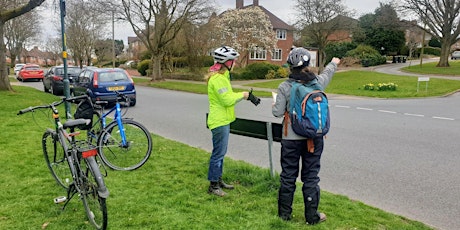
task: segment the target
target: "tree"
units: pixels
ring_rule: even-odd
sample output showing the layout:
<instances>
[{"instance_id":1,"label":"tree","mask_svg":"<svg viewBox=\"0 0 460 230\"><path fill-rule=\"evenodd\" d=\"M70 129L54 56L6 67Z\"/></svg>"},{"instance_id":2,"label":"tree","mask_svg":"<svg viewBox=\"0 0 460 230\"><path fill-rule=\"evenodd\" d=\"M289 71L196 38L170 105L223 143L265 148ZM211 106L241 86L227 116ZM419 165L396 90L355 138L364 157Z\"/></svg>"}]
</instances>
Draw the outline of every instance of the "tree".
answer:
<instances>
[{"instance_id":1,"label":"tree","mask_svg":"<svg viewBox=\"0 0 460 230\"><path fill-rule=\"evenodd\" d=\"M90 66L91 62L91 55L96 41L105 35L104 26L109 18L106 14L102 14L96 10L93 10L94 5L88 6L88 3L84 0L75 0L73 1L69 1L66 17L66 38L69 51L77 64L81 67L85 64Z\"/></svg>"},{"instance_id":2,"label":"tree","mask_svg":"<svg viewBox=\"0 0 460 230\"><path fill-rule=\"evenodd\" d=\"M40 34L40 27L38 21L38 13L32 11L25 14L20 17L14 18L5 23L5 33L6 47L10 54L11 62L11 66L14 66L17 57L19 57L19 61L21 58L21 54L24 49L27 43L33 38Z\"/></svg>"},{"instance_id":3,"label":"tree","mask_svg":"<svg viewBox=\"0 0 460 230\"><path fill-rule=\"evenodd\" d=\"M6 51L4 41L4 35L5 23L28 12L41 5L45 0L31 0L25 3L21 4L14 1L6 0L0 0L0 36L1 40L0 47L0 90L7 91L11 91L13 90L10 83L7 72L6 65Z\"/></svg>"},{"instance_id":4,"label":"tree","mask_svg":"<svg viewBox=\"0 0 460 230\"><path fill-rule=\"evenodd\" d=\"M264 52L273 50L276 46L277 41L275 33L268 17L259 7L248 7L248 8L229 10L216 17L216 22L214 22L216 29L214 33L215 42L220 45L227 45L233 47L240 52L239 64L243 67L247 65L248 56L252 52Z\"/></svg>"},{"instance_id":5,"label":"tree","mask_svg":"<svg viewBox=\"0 0 460 230\"><path fill-rule=\"evenodd\" d=\"M423 29L441 42L441 52L440 59L436 67L449 67L448 58L451 50L451 46L460 40L460 0L404 0L403 8L404 8L416 14L420 19L422 23L426 25L427 28L423 27Z\"/></svg>"},{"instance_id":6,"label":"tree","mask_svg":"<svg viewBox=\"0 0 460 230\"><path fill-rule=\"evenodd\" d=\"M325 47L331 42L327 38L336 31L346 29L351 29L351 25L344 25L341 20L332 20L340 15L345 16L349 15L344 4L343 4L342 0L296 0L295 8L298 13L299 21L295 24L299 25L303 36L307 39L306 42L310 45L315 45L318 49L318 60L321 72L326 59Z\"/></svg>"},{"instance_id":7,"label":"tree","mask_svg":"<svg viewBox=\"0 0 460 230\"><path fill-rule=\"evenodd\" d=\"M164 56L167 51L167 45L174 40L185 24L190 23L200 23L209 16L209 12L213 12L209 1L203 0L187 0L189 1L177 0L121 0L122 4L123 14L125 18L131 25L135 33L152 55L151 61L152 65L152 80L162 79L162 61Z\"/></svg>"}]
</instances>

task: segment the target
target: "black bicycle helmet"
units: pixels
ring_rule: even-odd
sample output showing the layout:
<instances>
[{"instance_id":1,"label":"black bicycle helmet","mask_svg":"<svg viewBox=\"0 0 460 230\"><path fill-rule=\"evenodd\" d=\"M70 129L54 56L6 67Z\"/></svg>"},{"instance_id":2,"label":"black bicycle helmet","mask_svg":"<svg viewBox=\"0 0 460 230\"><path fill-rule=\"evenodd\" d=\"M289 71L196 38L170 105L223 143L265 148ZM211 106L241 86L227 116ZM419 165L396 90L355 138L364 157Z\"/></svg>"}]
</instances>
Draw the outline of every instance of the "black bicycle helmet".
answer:
<instances>
[{"instance_id":1,"label":"black bicycle helmet","mask_svg":"<svg viewBox=\"0 0 460 230\"><path fill-rule=\"evenodd\" d=\"M310 63L311 56L307 49L300 47L296 47L291 50L288 56L287 63L292 67L305 67L309 65Z\"/></svg>"}]
</instances>

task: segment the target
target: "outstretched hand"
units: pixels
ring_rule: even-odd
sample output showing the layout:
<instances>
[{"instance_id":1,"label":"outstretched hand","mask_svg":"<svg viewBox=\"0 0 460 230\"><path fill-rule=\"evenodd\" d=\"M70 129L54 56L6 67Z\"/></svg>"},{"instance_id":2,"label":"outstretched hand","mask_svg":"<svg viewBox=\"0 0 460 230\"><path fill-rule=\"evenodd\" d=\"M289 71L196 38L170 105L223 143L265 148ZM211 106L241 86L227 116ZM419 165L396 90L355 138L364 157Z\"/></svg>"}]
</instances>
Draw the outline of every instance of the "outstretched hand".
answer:
<instances>
[{"instance_id":1,"label":"outstretched hand","mask_svg":"<svg viewBox=\"0 0 460 230\"><path fill-rule=\"evenodd\" d=\"M261 100L252 93L252 88L249 92L249 96L248 96L247 100L250 100L255 106L259 105Z\"/></svg>"}]
</instances>

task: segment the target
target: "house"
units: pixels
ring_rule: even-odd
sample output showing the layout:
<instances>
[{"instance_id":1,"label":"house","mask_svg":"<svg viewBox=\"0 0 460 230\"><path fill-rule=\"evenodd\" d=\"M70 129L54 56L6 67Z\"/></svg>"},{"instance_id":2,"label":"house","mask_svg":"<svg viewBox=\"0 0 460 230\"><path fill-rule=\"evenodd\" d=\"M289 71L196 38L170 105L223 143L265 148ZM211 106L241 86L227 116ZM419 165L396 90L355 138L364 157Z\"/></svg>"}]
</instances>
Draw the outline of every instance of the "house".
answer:
<instances>
[{"instance_id":1,"label":"house","mask_svg":"<svg viewBox=\"0 0 460 230\"><path fill-rule=\"evenodd\" d=\"M249 7L258 7L267 15L272 26L276 33L277 39L277 47L274 51L260 50L256 50L251 53L248 57L247 63L250 64L251 63L263 61L278 65L283 65L286 61L290 50L293 45L295 28L289 25L283 21L271 12L259 4L259 0L253 0L253 4L251 5L244 6L244 0L236 0L236 9L243 9Z\"/></svg>"}]
</instances>

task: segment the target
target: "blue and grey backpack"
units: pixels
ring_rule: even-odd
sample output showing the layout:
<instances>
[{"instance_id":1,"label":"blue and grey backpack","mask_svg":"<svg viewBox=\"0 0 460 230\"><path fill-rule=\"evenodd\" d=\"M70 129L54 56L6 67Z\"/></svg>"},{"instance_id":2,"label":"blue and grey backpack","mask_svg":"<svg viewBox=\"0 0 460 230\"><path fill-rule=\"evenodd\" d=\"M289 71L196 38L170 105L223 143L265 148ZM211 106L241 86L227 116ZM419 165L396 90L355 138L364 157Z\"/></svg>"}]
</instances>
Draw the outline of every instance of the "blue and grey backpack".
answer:
<instances>
[{"instance_id":1,"label":"blue and grey backpack","mask_svg":"<svg viewBox=\"0 0 460 230\"><path fill-rule=\"evenodd\" d=\"M296 82L298 81L292 82L290 100L289 117L293 131L297 134L304 137L309 138L322 137L328 133L330 125L330 116L327 96L322 90L321 86L316 79L306 83Z\"/></svg>"}]
</instances>

